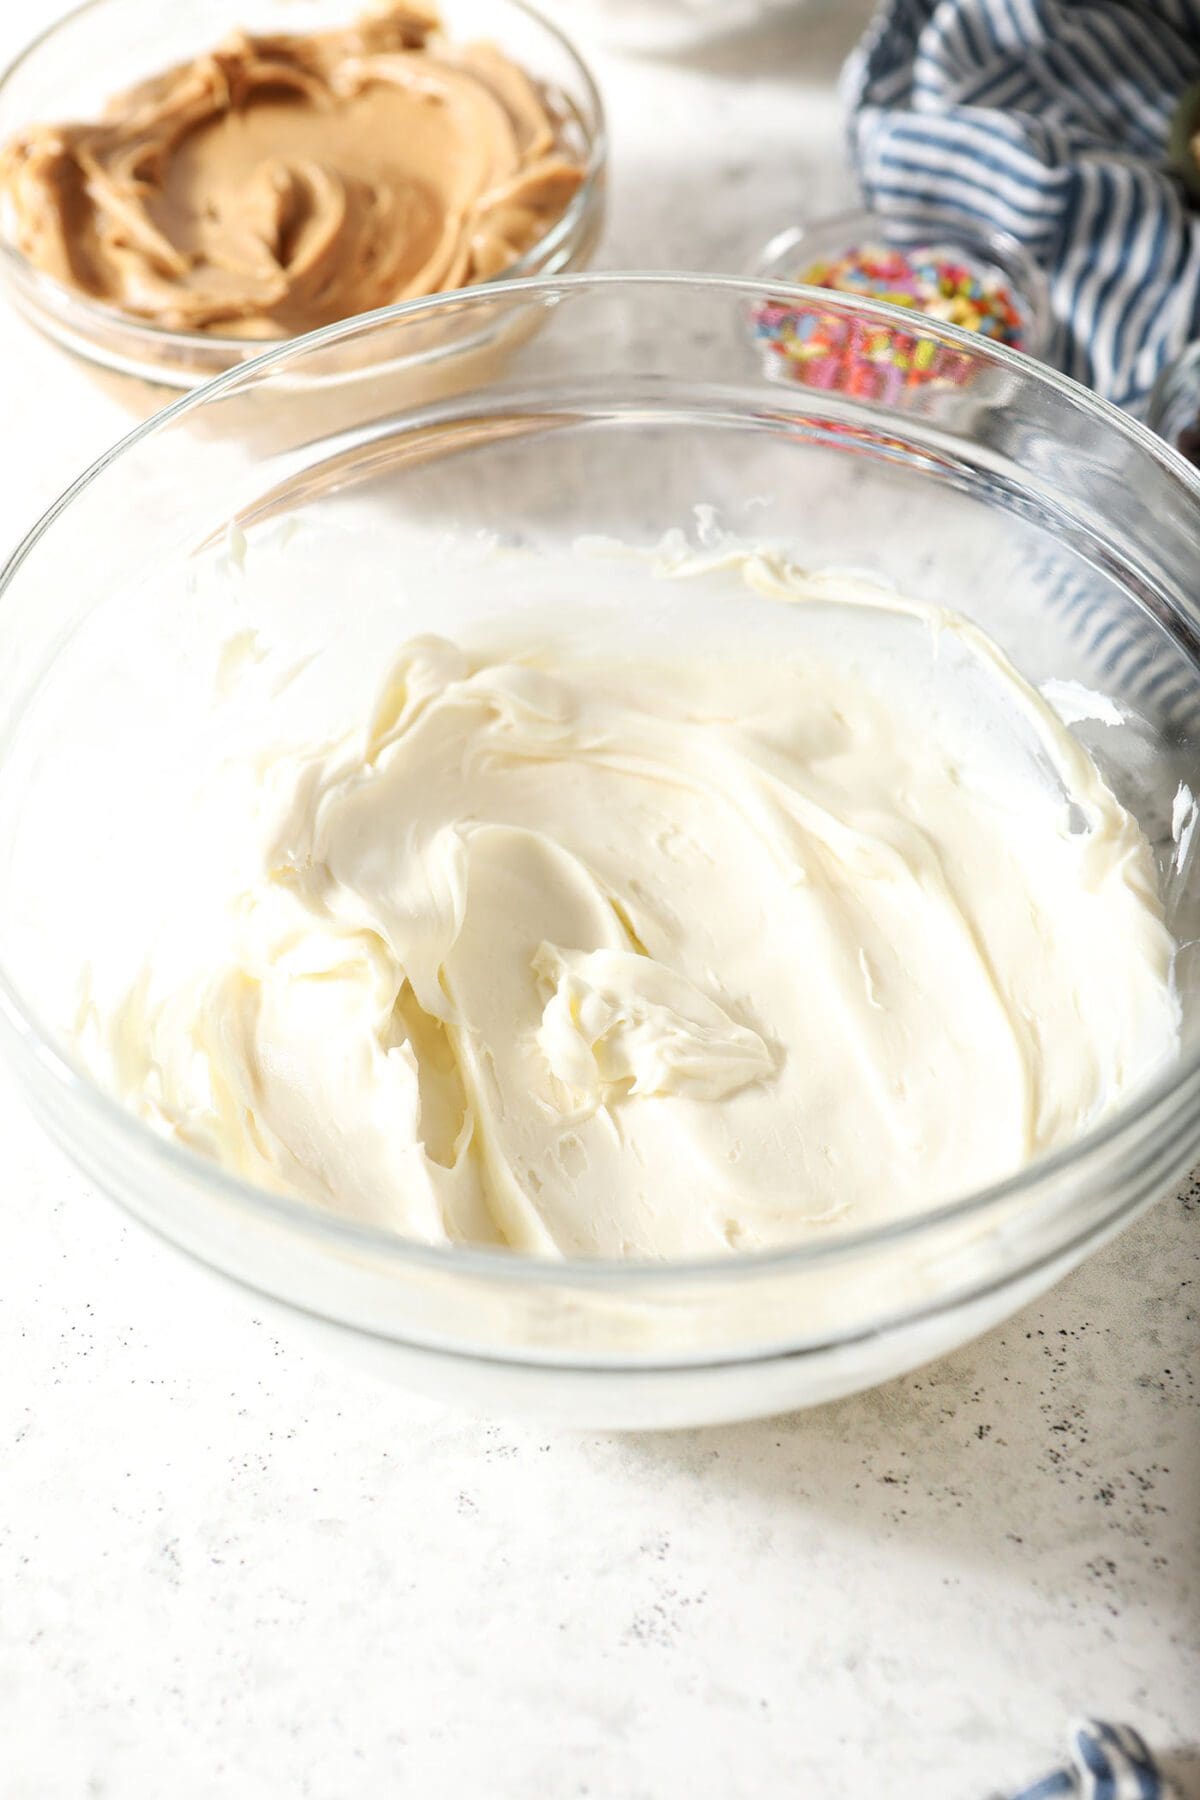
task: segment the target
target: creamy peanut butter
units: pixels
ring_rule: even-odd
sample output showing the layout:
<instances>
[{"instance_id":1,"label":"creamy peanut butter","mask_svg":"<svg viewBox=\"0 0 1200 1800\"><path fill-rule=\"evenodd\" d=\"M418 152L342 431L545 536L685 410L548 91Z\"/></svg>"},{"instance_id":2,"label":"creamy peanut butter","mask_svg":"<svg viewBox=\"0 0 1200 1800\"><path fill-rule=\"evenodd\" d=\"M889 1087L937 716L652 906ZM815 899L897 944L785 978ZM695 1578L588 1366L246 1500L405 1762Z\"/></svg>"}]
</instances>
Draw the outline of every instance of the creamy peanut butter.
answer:
<instances>
[{"instance_id":1,"label":"creamy peanut butter","mask_svg":"<svg viewBox=\"0 0 1200 1800\"><path fill-rule=\"evenodd\" d=\"M407 3L335 32L302 36L234 34L209 55L181 64L113 99L99 123L38 126L0 152L0 187L12 236L32 264L59 280L160 326L250 338L288 336L391 302L459 287L497 275L527 251L564 212L585 174L551 102L523 70L490 44L452 45L439 36L434 13Z\"/></svg>"},{"instance_id":2,"label":"creamy peanut butter","mask_svg":"<svg viewBox=\"0 0 1200 1800\"><path fill-rule=\"evenodd\" d=\"M430 1243L498 1243L544 1256L681 1257L784 1244L843 1223L861 1227L912 1214L1008 1175L1087 1129L1178 1050L1172 955L1148 843L1065 722L980 630L958 615L836 578L810 578L774 552L666 572L733 591L750 610L804 609L793 655L769 653L763 625L711 641L653 639L653 605L563 620L416 639L398 648L372 708L344 732L255 756L243 791L257 798L244 872L222 877L197 916L189 891L214 847L198 835L164 896L165 934L115 1005L89 998L81 1028L97 1073L155 1128L262 1185ZM262 647L240 639L223 661L223 679ZM596 582L620 583L620 560L598 564Z\"/></svg>"}]
</instances>

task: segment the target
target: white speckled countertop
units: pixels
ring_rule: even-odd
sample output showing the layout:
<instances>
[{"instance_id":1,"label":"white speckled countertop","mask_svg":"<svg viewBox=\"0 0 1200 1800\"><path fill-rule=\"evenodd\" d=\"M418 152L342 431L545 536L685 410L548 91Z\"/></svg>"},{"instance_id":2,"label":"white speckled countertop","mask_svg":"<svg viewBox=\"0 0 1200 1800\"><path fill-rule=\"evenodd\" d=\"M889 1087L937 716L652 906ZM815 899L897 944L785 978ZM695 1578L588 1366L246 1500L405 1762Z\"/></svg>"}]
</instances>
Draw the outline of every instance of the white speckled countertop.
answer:
<instances>
[{"instance_id":1,"label":"white speckled countertop","mask_svg":"<svg viewBox=\"0 0 1200 1800\"><path fill-rule=\"evenodd\" d=\"M455 1416L282 1345L237 1295L128 1224L35 1133L5 1079L0 1104L6 1159L0 1231L0 1791L6 1800L414 1795L630 1799L975 1800L1053 1764L1070 1714L1085 1709L1138 1723L1191 1796L1200 1795L1200 1411L1196 1381L1200 1192L1163 1204L1031 1311L952 1358L865 1397L765 1424L642 1438L558 1436ZM616 143L606 265L734 267L797 207L826 208L846 194L832 81L866 8L847 0L821 20L703 53L676 67L596 56ZM0 411L5 427L0 549L128 422L107 395L5 311L0 319ZM30 7L0 11L0 57L40 23Z\"/></svg>"}]
</instances>

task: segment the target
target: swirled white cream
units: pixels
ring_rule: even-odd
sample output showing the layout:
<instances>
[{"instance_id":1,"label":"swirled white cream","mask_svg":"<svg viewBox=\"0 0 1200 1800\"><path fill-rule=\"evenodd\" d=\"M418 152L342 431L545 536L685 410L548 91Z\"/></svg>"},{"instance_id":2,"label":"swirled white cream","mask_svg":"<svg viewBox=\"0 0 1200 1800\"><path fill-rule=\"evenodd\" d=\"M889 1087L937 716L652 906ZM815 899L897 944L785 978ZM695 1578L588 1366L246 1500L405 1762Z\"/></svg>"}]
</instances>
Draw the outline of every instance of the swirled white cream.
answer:
<instances>
[{"instance_id":1,"label":"swirled white cream","mask_svg":"<svg viewBox=\"0 0 1200 1800\"><path fill-rule=\"evenodd\" d=\"M370 717L339 739L278 758L266 773L272 818L256 878L230 900L219 952L182 977L151 958L131 995L96 1027L109 1079L145 1119L255 1181L425 1241L494 1242L549 1256L679 1257L788 1242L838 1219L863 1224L928 1207L1006 1175L1085 1130L1176 1050L1171 958L1148 844L1074 736L985 636L961 618L833 581L807 582L776 557L730 559L726 578L773 600L818 601L830 616L864 607L881 623L876 667L843 656L775 656L736 640L664 652L565 632L551 645L519 628L507 646L420 636L399 650ZM1011 745L915 702L885 677L895 619L939 642L952 641L1013 722Z\"/></svg>"}]
</instances>

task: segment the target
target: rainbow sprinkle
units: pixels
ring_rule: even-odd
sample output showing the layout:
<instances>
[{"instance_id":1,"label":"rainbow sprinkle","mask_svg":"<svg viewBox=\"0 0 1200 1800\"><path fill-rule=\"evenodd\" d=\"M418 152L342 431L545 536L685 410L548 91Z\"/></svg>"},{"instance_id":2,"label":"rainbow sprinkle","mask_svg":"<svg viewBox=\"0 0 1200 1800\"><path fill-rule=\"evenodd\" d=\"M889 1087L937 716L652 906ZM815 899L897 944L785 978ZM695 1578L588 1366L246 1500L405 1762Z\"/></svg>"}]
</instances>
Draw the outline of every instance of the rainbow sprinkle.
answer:
<instances>
[{"instance_id":1,"label":"rainbow sprinkle","mask_svg":"<svg viewBox=\"0 0 1200 1800\"><path fill-rule=\"evenodd\" d=\"M870 246L852 248L835 260L814 263L794 276L802 283L889 302L959 326L1015 348L1021 348L1024 320L1015 296L995 271L926 246L907 252Z\"/></svg>"},{"instance_id":2,"label":"rainbow sprinkle","mask_svg":"<svg viewBox=\"0 0 1200 1800\"><path fill-rule=\"evenodd\" d=\"M773 372L808 385L892 402L903 389L932 383L965 385L975 368L972 358L919 333L830 313L817 306L766 298L752 309L752 333L776 362ZM843 256L798 270L793 278L805 284L887 302L949 322L1015 348L1021 348L1025 317L1012 293L994 272L926 247L906 252L872 246L850 249Z\"/></svg>"}]
</instances>

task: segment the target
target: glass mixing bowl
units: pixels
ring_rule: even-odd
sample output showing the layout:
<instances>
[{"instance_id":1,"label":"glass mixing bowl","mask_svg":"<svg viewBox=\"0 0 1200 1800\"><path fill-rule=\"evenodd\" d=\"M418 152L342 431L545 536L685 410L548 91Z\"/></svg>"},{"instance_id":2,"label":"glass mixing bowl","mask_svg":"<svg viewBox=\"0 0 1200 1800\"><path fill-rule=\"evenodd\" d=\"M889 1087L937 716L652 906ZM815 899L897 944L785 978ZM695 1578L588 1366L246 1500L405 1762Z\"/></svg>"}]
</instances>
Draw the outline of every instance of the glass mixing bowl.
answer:
<instances>
[{"instance_id":1,"label":"glass mixing bowl","mask_svg":"<svg viewBox=\"0 0 1200 1800\"><path fill-rule=\"evenodd\" d=\"M129 436L77 482L30 533L0 577L7 649L0 675L0 1039L49 1134L111 1195L172 1243L250 1290L249 1302L418 1386L474 1406L596 1426L702 1423L810 1404L886 1379L956 1346L1029 1301L1179 1179L1200 1152L1200 995L1195 948L1200 890L1190 796L1198 784L1200 481L1157 438L1092 395L1031 360L930 322L952 373L880 393L773 381L753 329L760 284L702 277L613 275L519 282L387 310L282 346L181 400ZM76 973L93 952L98 899L122 898L124 830L152 839L165 819L161 756L212 671L226 625L200 603L192 576L201 562L294 516L354 520L339 580L316 589L299 557L295 606L275 604L271 630L294 628L303 650L349 642L387 607L399 638L438 625L445 544L487 540L524 570L567 557L582 533L649 544L680 527L788 543L809 567L847 566L977 619L1034 682L1072 683L1081 736L1154 845L1178 955L1184 1048L1176 1065L1094 1132L1007 1181L881 1229L832 1232L781 1251L689 1264L545 1263L498 1251L425 1248L254 1188L151 1132L88 1079L61 1024ZM786 296L852 344L896 321L891 309L794 288ZM428 384L399 407L363 383L349 420L339 372L403 356ZM466 336L473 346L475 386L444 375ZM237 604L255 627L255 585L248 581ZM202 843L176 874L189 881L203 862ZM331 429L322 402L329 388L342 397Z\"/></svg>"},{"instance_id":2,"label":"glass mixing bowl","mask_svg":"<svg viewBox=\"0 0 1200 1800\"><path fill-rule=\"evenodd\" d=\"M110 97L182 60L207 52L233 31L300 34L347 26L369 8L367 0L170 0L87 0L28 45L0 78L0 144L34 124L99 117ZM264 342L212 332L177 331L132 317L55 280L29 263L0 216L0 273L12 302L35 326L64 347L109 373L132 378L115 389L143 414L165 403L172 389L189 388L261 353ZM546 234L504 272L509 279L586 268L597 243L604 218L607 142L602 102L587 65L559 30L520 0L438 0L444 33L452 42L492 41L542 84L560 110L567 133L586 169L585 180L562 215Z\"/></svg>"}]
</instances>

